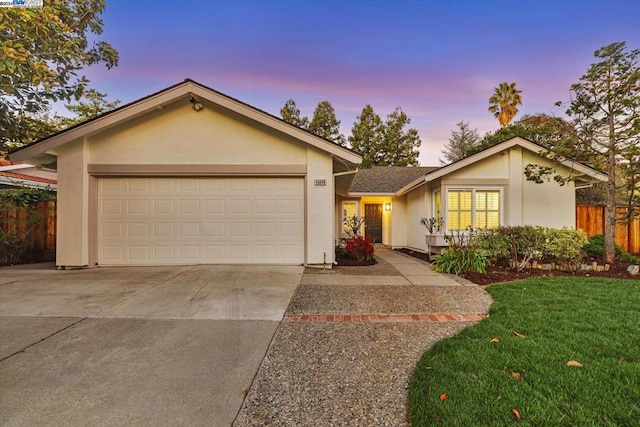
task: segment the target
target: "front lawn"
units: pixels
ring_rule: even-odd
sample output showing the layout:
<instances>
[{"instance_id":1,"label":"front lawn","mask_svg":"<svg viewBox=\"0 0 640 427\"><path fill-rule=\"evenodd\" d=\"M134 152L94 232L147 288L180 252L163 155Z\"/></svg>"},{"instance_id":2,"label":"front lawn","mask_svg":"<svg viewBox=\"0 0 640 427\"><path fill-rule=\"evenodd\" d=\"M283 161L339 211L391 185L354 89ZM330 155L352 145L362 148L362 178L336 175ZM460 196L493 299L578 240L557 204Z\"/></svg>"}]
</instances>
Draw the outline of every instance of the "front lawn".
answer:
<instances>
[{"instance_id":1,"label":"front lawn","mask_svg":"<svg viewBox=\"0 0 640 427\"><path fill-rule=\"evenodd\" d=\"M640 419L640 280L627 280L550 277L529 279L486 287L494 299L489 318L449 339L439 342L422 356L410 385L409 416L414 427L430 425L537 425L608 425L613 426L636 425Z\"/></svg>"}]
</instances>

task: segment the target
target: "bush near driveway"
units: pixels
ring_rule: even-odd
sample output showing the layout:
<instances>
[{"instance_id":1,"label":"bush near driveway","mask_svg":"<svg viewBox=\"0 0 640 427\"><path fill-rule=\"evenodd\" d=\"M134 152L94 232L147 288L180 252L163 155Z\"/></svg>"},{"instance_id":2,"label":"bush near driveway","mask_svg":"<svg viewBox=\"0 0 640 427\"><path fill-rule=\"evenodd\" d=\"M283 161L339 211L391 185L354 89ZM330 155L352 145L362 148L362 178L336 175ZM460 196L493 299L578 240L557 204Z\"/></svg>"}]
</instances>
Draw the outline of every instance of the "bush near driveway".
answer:
<instances>
[{"instance_id":1,"label":"bush near driveway","mask_svg":"<svg viewBox=\"0 0 640 427\"><path fill-rule=\"evenodd\" d=\"M516 421L524 425L552 425L556 426L595 425L611 426L636 425L640 417L640 294L640 281L630 280L567 278L531 279L486 287L494 299L489 318L451 338L440 342L424 354L418 364L410 385L409 412L413 426L440 425L513 425ZM571 361L579 362L582 366L566 366Z\"/></svg>"}]
</instances>

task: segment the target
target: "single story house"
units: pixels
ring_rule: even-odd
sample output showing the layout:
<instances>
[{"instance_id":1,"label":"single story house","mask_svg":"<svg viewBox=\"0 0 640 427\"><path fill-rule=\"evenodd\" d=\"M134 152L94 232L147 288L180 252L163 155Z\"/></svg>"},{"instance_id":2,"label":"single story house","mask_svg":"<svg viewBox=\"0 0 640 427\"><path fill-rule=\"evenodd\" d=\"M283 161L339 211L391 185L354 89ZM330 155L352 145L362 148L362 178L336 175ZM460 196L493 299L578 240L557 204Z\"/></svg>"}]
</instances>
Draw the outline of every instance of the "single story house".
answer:
<instances>
[{"instance_id":1,"label":"single story house","mask_svg":"<svg viewBox=\"0 0 640 427\"><path fill-rule=\"evenodd\" d=\"M294 264L317 265L333 263L335 247L335 194L347 192L361 158L352 151L285 122L276 117L191 80L180 83L21 148L10 155L13 161L25 161L57 170L58 210L56 264L60 267L89 267L115 265L149 265L219 263Z\"/></svg>"},{"instance_id":2,"label":"single story house","mask_svg":"<svg viewBox=\"0 0 640 427\"><path fill-rule=\"evenodd\" d=\"M377 242L396 248L409 248L426 251L428 246L447 246L443 235L470 227L478 229L500 226L535 225L559 228L575 226L575 189L608 179L606 175L585 165L568 160L560 166L559 172L575 179L562 187L553 181L540 184L525 180L524 169L529 163L552 167L552 162L541 154L545 148L523 138L515 137L468 157L443 167L376 167L358 172L348 194L338 196L337 204L341 218L356 215L365 217L364 232ZM443 226L427 240L428 232L420 222L421 218L442 218ZM345 236L343 225L337 224L337 233Z\"/></svg>"},{"instance_id":3,"label":"single story house","mask_svg":"<svg viewBox=\"0 0 640 427\"><path fill-rule=\"evenodd\" d=\"M443 232L469 224L475 227L526 224L574 226L574 184L559 188L555 183L537 185L524 180L523 169L528 162L549 162L538 154L541 147L517 137L463 160L441 168L375 168L357 171L362 158L353 152L247 104L188 79L180 83L21 148L11 153L11 159L57 170L58 211L56 264L62 268L119 265L151 265L217 263L332 265L336 241L344 234L343 219L351 215L366 216L366 232L382 243L394 247L425 249L425 230L420 224L421 217L442 216L446 221ZM577 175L580 185L607 178L602 174L583 165L566 163L566 171Z\"/></svg>"}]
</instances>

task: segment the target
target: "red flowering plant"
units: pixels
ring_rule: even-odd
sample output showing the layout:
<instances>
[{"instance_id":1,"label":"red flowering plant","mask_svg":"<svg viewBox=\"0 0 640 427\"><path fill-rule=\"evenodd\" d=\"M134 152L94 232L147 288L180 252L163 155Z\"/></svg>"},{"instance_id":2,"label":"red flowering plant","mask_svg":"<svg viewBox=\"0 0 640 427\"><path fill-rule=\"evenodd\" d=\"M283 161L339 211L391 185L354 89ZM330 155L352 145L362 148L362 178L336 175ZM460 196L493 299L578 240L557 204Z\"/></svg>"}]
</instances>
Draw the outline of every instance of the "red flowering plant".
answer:
<instances>
[{"instance_id":1,"label":"red flowering plant","mask_svg":"<svg viewBox=\"0 0 640 427\"><path fill-rule=\"evenodd\" d=\"M373 244L370 239L368 235L362 236L357 236L357 235L347 240L345 248L345 253L346 253L358 261L358 262L369 261L373 260L374 248Z\"/></svg>"}]
</instances>

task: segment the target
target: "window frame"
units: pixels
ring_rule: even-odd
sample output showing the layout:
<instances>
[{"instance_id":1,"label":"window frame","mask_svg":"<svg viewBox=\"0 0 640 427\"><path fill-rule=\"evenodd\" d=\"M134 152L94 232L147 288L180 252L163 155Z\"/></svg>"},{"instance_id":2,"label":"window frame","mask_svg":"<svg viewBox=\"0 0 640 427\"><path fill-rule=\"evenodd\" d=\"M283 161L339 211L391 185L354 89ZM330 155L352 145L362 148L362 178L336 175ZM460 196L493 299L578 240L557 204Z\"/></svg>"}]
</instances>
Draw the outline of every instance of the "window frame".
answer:
<instances>
[{"instance_id":1,"label":"window frame","mask_svg":"<svg viewBox=\"0 0 640 427\"><path fill-rule=\"evenodd\" d=\"M445 219L444 218L442 206L443 206L442 201L443 201L442 196L442 191L439 189L433 191L432 204L432 216L437 220L441 218ZM442 227L438 227L438 233L440 233L444 227L440 226Z\"/></svg>"},{"instance_id":2,"label":"window frame","mask_svg":"<svg viewBox=\"0 0 640 427\"><path fill-rule=\"evenodd\" d=\"M449 222L449 191L471 191L471 226L474 230L477 229L476 214L476 191L497 191L499 195L499 207L498 211L499 215L498 226L502 226L504 221L504 188L496 186L446 186L441 193L441 203L444 211L443 216L445 220L445 232L452 232L457 231L464 232L466 229L451 229ZM442 194L446 194L446 200L442 199Z\"/></svg>"},{"instance_id":3,"label":"window frame","mask_svg":"<svg viewBox=\"0 0 640 427\"><path fill-rule=\"evenodd\" d=\"M355 215L359 217L360 216L359 211L360 213L360 201L358 200L344 200L342 201L341 202L341 212L340 233L342 234L346 234L347 232L345 229L345 220L347 217L345 214L345 204L354 204L355 206Z\"/></svg>"}]
</instances>

